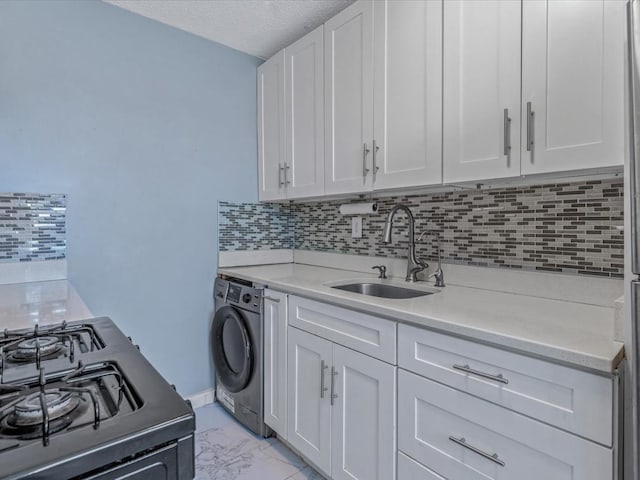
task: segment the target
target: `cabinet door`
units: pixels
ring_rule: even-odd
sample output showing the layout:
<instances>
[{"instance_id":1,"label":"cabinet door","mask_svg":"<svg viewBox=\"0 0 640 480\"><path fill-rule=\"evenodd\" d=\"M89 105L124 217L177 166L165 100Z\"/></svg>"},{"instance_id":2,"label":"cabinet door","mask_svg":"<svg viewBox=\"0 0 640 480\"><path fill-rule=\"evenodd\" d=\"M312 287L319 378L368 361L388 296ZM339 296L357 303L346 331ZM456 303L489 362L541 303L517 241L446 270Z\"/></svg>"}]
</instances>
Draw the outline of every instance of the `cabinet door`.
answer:
<instances>
[{"instance_id":1,"label":"cabinet door","mask_svg":"<svg viewBox=\"0 0 640 480\"><path fill-rule=\"evenodd\" d=\"M438 383L400 370L398 376L398 404L404 407L398 410L398 448L402 451L444 478L459 480L612 480L614 455L612 450L592 442Z\"/></svg>"},{"instance_id":2,"label":"cabinet door","mask_svg":"<svg viewBox=\"0 0 640 480\"><path fill-rule=\"evenodd\" d=\"M325 59L325 193L330 194L363 192L371 190L373 178L372 167L371 143L373 136L373 13L372 0L360 0L347 8L326 22L324 27Z\"/></svg>"},{"instance_id":3,"label":"cabinet door","mask_svg":"<svg viewBox=\"0 0 640 480\"><path fill-rule=\"evenodd\" d=\"M419 2L412 0L385 0L374 3L374 96L374 137L377 143L372 151L374 182L374 190L440 184L442 178L442 1Z\"/></svg>"},{"instance_id":4,"label":"cabinet door","mask_svg":"<svg viewBox=\"0 0 640 480\"><path fill-rule=\"evenodd\" d=\"M605 0L555 1L524 0L523 5L523 47L522 174L529 174L603 167L622 166L624 157L624 81L626 28L625 19L625 2ZM532 117L527 116L529 103L533 112Z\"/></svg>"},{"instance_id":5,"label":"cabinet door","mask_svg":"<svg viewBox=\"0 0 640 480\"><path fill-rule=\"evenodd\" d=\"M334 344L333 348L332 385L330 392L337 396L331 400L334 405L332 416L332 479L337 480L391 480L395 479L396 435L395 423L396 379L396 368L390 365L357 352Z\"/></svg>"},{"instance_id":6,"label":"cabinet door","mask_svg":"<svg viewBox=\"0 0 640 480\"><path fill-rule=\"evenodd\" d=\"M331 470L331 412L329 384L330 367L332 358L332 344L328 341L288 326L288 442L328 475Z\"/></svg>"},{"instance_id":7,"label":"cabinet door","mask_svg":"<svg viewBox=\"0 0 640 480\"><path fill-rule=\"evenodd\" d=\"M284 180L285 145L284 138L285 127L284 122L284 49L258 67L258 141L259 153L258 157L259 199L261 201L285 199L286 194Z\"/></svg>"},{"instance_id":8,"label":"cabinet door","mask_svg":"<svg viewBox=\"0 0 640 480\"><path fill-rule=\"evenodd\" d=\"M273 290L265 289L264 295L264 418L265 423L269 426L282 438L287 439L287 418L286 414L287 394L287 295Z\"/></svg>"},{"instance_id":9,"label":"cabinet door","mask_svg":"<svg viewBox=\"0 0 640 480\"><path fill-rule=\"evenodd\" d=\"M322 25L285 49L285 83L286 167L287 198L298 198L323 195L324 191L324 136L323 47L323 27Z\"/></svg>"},{"instance_id":10,"label":"cabinet door","mask_svg":"<svg viewBox=\"0 0 640 480\"><path fill-rule=\"evenodd\" d=\"M444 64L443 80L443 140L443 179L445 183L491 179L516 176L520 175L520 159L519 136L520 131L521 45L521 1L481 0L446 0L444 4L443 60Z\"/></svg>"},{"instance_id":11,"label":"cabinet door","mask_svg":"<svg viewBox=\"0 0 640 480\"><path fill-rule=\"evenodd\" d=\"M405 369L538 420L575 434L608 446L613 445L614 389L612 378L590 373L471 341L400 323L398 327L398 365ZM472 370L465 371L459 368L466 365ZM489 374L489 378L479 374Z\"/></svg>"},{"instance_id":12,"label":"cabinet door","mask_svg":"<svg viewBox=\"0 0 640 480\"><path fill-rule=\"evenodd\" d=\"M339 344L392 364L396 364L396 351L397 323L390 320L294 295L289 297L289 324L297 328L322 337Z\"/></svg>"},{"instance_id":13,"label":"cabinet door","mask_svg":"<svg viewBox=\"0 0 640 480\"><path fill-rule=\"evenodd\" d=\"M447 480L446 478L441 476L407 456L400 452L398 452L398 480Z\"/></svg>"}]
</instances>

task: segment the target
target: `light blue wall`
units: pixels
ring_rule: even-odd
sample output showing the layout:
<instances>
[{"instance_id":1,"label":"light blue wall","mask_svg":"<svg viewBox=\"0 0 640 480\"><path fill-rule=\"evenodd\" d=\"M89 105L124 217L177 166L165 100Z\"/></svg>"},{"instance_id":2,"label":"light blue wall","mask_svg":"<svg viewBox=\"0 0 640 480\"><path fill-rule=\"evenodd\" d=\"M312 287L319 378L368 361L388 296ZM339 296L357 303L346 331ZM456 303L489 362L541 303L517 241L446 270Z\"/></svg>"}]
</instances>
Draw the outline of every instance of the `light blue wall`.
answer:
<instances>
[{"instance_id":1,"label":"light blue wall","mask_svg":"<svg viewBox=\"0 0 640 480\"><path fill-rule=\"evenodd\" d=\"M261 60L97 1L24 1L0 1L0 191L67 192L68 257L69 277L94 314L111 316L166 378L186 396L213 386L208 343L208 327L213 306L211 293L216 267L216 201L256 201L256 68Z\"/></svg>"}]
</instances>

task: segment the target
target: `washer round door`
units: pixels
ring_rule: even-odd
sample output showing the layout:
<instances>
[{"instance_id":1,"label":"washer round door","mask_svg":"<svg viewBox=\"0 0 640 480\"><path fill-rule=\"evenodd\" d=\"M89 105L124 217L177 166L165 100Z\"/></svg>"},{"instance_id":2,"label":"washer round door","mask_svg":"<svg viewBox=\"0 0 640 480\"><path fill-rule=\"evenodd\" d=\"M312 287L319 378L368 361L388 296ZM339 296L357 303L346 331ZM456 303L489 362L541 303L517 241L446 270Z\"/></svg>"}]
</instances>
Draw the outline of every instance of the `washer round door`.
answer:
<instances>
[{"instance_id":1,"label":"washer round door","mask_svg":"<svg viewBox=\"0 0 640 480\"><path fill-rule=\"evenodd\" d=\"M224 306L217 311L214 317L211 329L211 339L212 353L217 374L219 380L228 391L234 393L241 391L246 387L250 380L254 362L254 350L244 317L240 311L230 306Z\"/></svg>"}]
</instances>

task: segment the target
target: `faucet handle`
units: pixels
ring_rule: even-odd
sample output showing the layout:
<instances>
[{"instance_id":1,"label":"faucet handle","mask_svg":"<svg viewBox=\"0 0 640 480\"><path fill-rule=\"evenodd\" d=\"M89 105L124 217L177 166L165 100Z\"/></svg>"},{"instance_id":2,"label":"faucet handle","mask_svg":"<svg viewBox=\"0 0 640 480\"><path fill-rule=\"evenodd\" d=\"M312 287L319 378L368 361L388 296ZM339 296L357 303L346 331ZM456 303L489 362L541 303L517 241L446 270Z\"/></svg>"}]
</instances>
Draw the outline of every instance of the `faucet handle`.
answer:
<instances>
[{"instance_id":1,"label":"faucet handle","mask_svg":"<svg viewBox=\"0 0 640 480\"><path fill-rule=\"evenodd\" d=\"M423 271L427 269L429 265L427 262L420 258L418 258L417 261L417 265L409 271L413 274L416 274Z\"/></svg>"},{"instance_id":2,"label":"faucet handle","mask_svg":"<svg viewBox=\"0 0 640 480\"><path fill-rule=\"evenodd\" d=\"M429 274L429 278L434 277L435 281L435 287L445 287L444 278L444 273L441 267L439 265L434 272L430 276Z\"/></svg>"},{"instance_id":3,"label":"faucet handle","mask_svg":"<svg viewBox=\"0 0 640 480\"><path fill-rule=\"evenodd\" d=\"M378 278L381 279L386 279L386 266L384 265L375 265L377 266L373 266L372 269L377 269L379 270L379 274Z\"/></svg>"}]
</instances>

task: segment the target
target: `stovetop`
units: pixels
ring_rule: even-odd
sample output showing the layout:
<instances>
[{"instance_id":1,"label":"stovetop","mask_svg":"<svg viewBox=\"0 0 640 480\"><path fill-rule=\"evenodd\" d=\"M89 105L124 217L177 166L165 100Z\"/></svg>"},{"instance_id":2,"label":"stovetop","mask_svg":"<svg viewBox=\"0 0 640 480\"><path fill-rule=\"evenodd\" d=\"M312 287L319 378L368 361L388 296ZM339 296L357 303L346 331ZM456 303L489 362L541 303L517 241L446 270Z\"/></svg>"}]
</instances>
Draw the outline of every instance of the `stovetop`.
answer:
<instances>
[{"instance_id":1,"label":"stovetop","mask_svg":"<svg viewBox=\"0 0 640 480\"><path fill-rule=\"evenodd\" d=\"M195 427L193 410L158 373L125 335L107 317L43 328L0 333L0 479L30 478L69 479L112 463L119 462L133 454L157 447L192 433Z\"/></svg>"},{"instance_id":2,"label":"stovetop","mask_svg":"<svg viewBox=\"0 0 640 480\"><path fill-rule=\"evenodd\" d=\"M0 335L0 384L6 370L8 374L27 375L34 365L39 370L45 361L49 368L64 368L63 361L68 366L88 352L104 349L105 345L90 322L70 324L63 322L62 324L49 326L41 328L36 325L33 329L13 331L4 330ZM54 365L53 360L59 360ZM17 367L28 367L22 369Z\"/></svg>"},{"instance_id":3,"label":"stovetop","mask_svg":"<svg viewBox=\"0 0 640 480\"><path fill-rule=\"evenodd\" d=\"M79 361L75 370L66 374L55 373L47 377L45 368L41 367L38 378L6 385L0 385L0 453L34 442L41 442L43 446L49 445L52 436L60 432L91 428L96 431L104 420L135 411L142 406L141 400L134 395L130 386L116 364L103 362L86 365Z\"/></svg>"}]
</instances>

